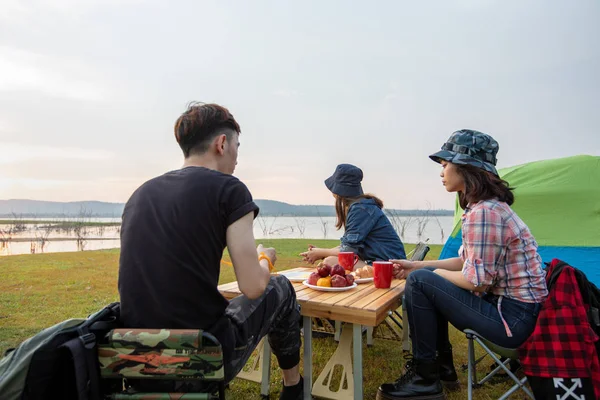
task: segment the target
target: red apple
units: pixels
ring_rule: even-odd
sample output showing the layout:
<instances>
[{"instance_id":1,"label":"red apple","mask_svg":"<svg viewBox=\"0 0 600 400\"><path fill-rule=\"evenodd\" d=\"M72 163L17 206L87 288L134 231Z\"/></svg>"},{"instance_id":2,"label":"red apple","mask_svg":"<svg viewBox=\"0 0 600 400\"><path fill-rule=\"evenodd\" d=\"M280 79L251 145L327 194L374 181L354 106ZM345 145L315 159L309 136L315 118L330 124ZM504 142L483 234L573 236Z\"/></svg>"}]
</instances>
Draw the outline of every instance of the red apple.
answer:
<instances>
[{"instance_id":1,"label":"red apple","mask_svg":"<svg viewBox=\"0 0 600 400\"><path fill-rule=\"evenodd\" d=\"M347 286L347 282L344 276L338 275L333 275L331 282L332 287L343 287Z\"/></svg>"},{"instance_id":2,"label":"red apple","mask_svg":"<svg viewBox=\"0 0 600 400\"><path fill-rule=\"evenodd\" d=\"M316 272L312 272L314 273L311 273L308 279L308 283L311 285L317 285L317 281L321 278L320 274Z\"/></svg>"},{"instance_id":3,"label":"red apple","mask_svg":"<svg viewBox=\"0 0 600 400\"><path fill-rule=\"evenodd\" d=\"M330 271L331 276L338 275L345 278L345 269L341 266L338 264L337 264L332 267L331 272Z\"/></svg>"},{"instance_id":4,"label":"red apple","mask_svg":"<svg viewBox=\"0 0 600 400\"><path fill-rule=\"evenodd\" d=\"M329 265L325 264L321 264L317 269L318 274L322 277L326 277L330 275L331 269L331 268Z\"/></svg>"},{"instance_id":5,"label":"red apple","mask_svg":"<svg viewBox=\"0 0 600 400\"><path fill-rule=\"evenodd\" d=\"M347 286L351 286L354 282L355 278L354 275L348 274L345 277L347 282Z\"/></svg>"}]
</instances>

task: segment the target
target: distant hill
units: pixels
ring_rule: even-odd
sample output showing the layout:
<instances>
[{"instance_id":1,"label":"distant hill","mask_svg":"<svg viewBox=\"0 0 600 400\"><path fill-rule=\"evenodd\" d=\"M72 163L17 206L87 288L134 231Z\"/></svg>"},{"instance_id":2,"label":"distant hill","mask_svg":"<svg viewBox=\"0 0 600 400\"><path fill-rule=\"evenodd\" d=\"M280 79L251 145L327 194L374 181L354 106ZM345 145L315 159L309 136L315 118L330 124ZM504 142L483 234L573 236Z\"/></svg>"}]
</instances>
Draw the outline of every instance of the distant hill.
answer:
<instances>
[{"instance_id":1,"label":"distant hill","mask_svg":"<svg viewBox=\"0 0 600 400\"><path fill-rule=\"evenodd\" d=\"M0 218L10 218L14 215L25 218L38 217L76 217L83 213L97 217L120 217L124 207L124 203L114 203L95 201L59 202L19 199L0 200ZM272 200L255 199L255 203L260 207L261 215L294 216L335 216L335 208L330 205L294 205ZM403 216L416 216L425 214L439 216L453 216L453 210L388 210L396 215Z\"/></svg>"},{"instance_id":2,"label":"distant hill","mask_svg":"<svg viewBox=\"0 0 600 400\"><path fill-rule=\"evenodd\" d=\"M326 205L292 205L287 203L271 200L258 200L254 200L261 209L261 214L267 215L298 216L336 216L334 206ZM420 216L425 214L434 216L453 216L454 212L451 210L402 210L391 209L387 211L399 216Z\"/></svg>"},{"instance_id":3,"label":"distant hill","mask_svg":"<svg viewBox=\"0 0 600 400\"><path fill-rule=\"evenodd\" d=\"M15 215L25 217L54 217L69 216L74 217L79 215L83 212L98 217L121 217L124 206L124 203L114 203L95 201L59 202L19 199L11 199L9 200L0 200L0 217L6 218Z\"/></svg>"}]
</instances>

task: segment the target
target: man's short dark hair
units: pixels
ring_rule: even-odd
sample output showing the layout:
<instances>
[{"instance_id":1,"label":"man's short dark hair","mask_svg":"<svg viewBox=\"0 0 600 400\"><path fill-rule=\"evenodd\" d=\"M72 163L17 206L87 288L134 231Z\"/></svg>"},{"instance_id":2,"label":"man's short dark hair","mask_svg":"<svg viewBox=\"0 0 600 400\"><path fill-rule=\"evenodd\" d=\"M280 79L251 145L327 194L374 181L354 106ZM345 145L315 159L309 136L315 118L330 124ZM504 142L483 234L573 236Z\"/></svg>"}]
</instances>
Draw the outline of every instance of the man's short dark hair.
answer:
<instances>
[{"instance_id":1,"label":"man's short dark hair","mask_svg":"<svg viewBox=\"0 0 600 400\"><path fill-rule=\"evenodd\" d=\"M177 120L174 127L175 137L186 158L193 154L201 154L207 151L212 140L218 135L226 134L228 142L234 133L240 133L240 129L239 125L227 108L216 104L207 104L199 102L193 102L188 105L187 109Z\"/></svg>"}]
</instances>

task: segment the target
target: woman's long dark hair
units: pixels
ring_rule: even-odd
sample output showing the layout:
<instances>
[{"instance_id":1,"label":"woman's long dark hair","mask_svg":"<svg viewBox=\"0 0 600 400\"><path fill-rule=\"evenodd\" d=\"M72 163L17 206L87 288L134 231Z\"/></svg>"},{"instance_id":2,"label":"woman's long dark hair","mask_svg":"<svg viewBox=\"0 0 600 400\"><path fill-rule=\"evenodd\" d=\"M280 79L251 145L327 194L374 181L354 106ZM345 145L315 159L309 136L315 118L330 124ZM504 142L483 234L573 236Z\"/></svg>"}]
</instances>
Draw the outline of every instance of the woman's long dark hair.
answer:
<instances>
[{"instance_id":1,"label":"woman's long dark hair","mask_svg":"<svg viewBox=\"0 0 600 400\"><path fill-rule=\"evenodd\" d=\"M508 183L496 175L479 168L469 165L455 164L458 172L463 179L465 184L465 188L464 192L458 192L461 209L465 209L469 203L475 203L483 200L496 199L503 202L506 202L509 206L513 204L514 200L513 188L510 187Z\"/></svg>"},{"instance_id":2,"label":"woman's long dark hair","mask_svg":"<svg viewBox=\"0 0 600 400\"><path fill-rule=\"evenodd\" d=\"M344 197L337 195L334 197L336 198L335 207L337 217L336 226L338 230L342 227L346 228L346 224L347 214L350 205L357 201L361 199L373 199L378 207L381 209L383 208L383 204L382 200L372 194L367 193L356 197Z\"/></svg>"}]
</instances>

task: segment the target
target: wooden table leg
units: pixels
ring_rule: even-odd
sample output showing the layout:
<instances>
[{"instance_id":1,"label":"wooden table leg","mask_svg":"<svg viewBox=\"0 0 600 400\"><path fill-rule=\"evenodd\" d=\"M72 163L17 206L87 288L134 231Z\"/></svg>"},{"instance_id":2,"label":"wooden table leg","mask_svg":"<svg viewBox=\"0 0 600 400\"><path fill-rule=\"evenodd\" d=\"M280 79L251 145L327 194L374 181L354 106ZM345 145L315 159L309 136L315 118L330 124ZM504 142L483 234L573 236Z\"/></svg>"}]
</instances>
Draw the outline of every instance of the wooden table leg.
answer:
<instances>
[{"instance_id":1,"label":"wooden table leg","mask_svg":"<svg viewBox=\"0 0 600 400\"><path fill-rule=\"evenodd\" d=\"M354 385L352 359L352 329L349 324L345 324L342 330L338 346L317 378L312 390L312 394L318 398L322 398L338 400L354 400ZM337 367L341 367L341 375L337 390L331 390L331 384L334 378L334 373Z\"/></svg>"},{"instance_id":2,"label":"wooden table leg","mask_svg":"<svg viewBox=\"0 0 600 400\"><path fill-rule=\"evenodd\" d=\"M250 366L249 370L242 369L236 377L242 379L253 381L261 384L261 395L268 397L269 393L270 379L270 371L271 349L267 337L264 337L259 343L256 349L257 354Z\"/></svg>"}]
</instances>

